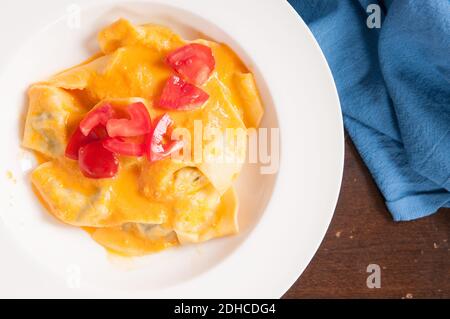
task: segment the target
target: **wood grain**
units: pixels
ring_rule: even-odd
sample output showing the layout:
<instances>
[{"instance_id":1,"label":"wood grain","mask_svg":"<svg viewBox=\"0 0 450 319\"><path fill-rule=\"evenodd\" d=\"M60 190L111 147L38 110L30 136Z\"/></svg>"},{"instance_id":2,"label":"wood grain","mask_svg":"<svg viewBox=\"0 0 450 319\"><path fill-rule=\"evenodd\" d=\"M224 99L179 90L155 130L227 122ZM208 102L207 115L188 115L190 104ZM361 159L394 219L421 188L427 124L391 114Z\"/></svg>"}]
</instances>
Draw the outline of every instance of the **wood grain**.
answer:
<instances>
[{"instance_id":1,"label":"wood grain","mask_svg":"<svg viewBox=\"0 0 450 319\"><path fill-rule=\"evenodd\" d=\"M416 221L395 223L386 208L380 193L350 140L346 136L346 151L343 183L339 200L332 222L319 250L303 274L284 296L284 298L450 298L450 250L449 245L450 223L450 209L442 209L436 214ZM381 288L368 289L366 282L369 275L366 270L369 264L378 264L381 269Z\"/></svg>"}]
</instances>

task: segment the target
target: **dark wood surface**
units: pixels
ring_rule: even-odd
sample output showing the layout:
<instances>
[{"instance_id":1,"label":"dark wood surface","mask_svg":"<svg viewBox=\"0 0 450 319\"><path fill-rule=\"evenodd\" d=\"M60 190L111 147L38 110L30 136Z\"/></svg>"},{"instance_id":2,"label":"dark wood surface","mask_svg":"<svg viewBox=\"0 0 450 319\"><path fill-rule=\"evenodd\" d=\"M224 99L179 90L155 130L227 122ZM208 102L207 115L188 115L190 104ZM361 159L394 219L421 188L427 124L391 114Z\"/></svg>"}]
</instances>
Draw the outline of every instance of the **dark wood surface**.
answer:
<instances>
[{"instance_id":1,"label":"dark wood surface","mask_svg":"<svg viewBox=\"0 0 450 319\"><path fill-rule=\"evenodd\" d=\"M433 215L416 221L395 223L386 208L380 193L350 140L346 136L346 150L343 182L340 196L334 216L326 236L312 261L302 275L283 298L450 298L450 249L449 245L450 223L450 209L442 209ZM381 288L368 289L366 282L368 276L367 267L370 263L380 265L381 275Z\"/></svg>"}]
</instances>

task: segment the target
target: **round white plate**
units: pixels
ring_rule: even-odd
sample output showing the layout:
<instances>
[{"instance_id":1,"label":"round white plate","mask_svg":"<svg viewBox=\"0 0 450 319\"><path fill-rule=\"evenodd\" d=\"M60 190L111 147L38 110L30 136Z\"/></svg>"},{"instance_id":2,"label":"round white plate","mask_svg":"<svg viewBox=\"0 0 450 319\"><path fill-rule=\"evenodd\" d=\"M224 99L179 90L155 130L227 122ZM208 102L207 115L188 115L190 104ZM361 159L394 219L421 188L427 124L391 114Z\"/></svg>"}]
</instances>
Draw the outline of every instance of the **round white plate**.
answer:
<instances>
[{"instance_id":1,"label":"round white plate","mask_svg":"<svg viewBox=\"0 0 450 319\"><path fill-rule=\"evenodd\" d=\"M230 1L180 0L127 2L123 0L21 1L1 3L0 26L3 30L0 54L0 83L2 110L0 129L2 152L0 159L0 261L0 297L57 297L218 298L222 297L279 298L298 278L318 248L330 222L338 197L343 167L344 144L342 120L338 98L331 74L320 49L306 26L287 2L276 0L234 0ZM26 89L32 82L44 79L57 71L78 63L97 51L96 34L97 30L120 17L125 17L136 23L155 22L170 26L188 38L207 37L228 44L240 55L256 77L267 110L261 127L280 128L281 152L277 174L261 175L258 165L246 165L237 185L241 204L240 211L241 232L238 236L216 240L200 245L177 248L149 256L130 260L110 256L83 231L60 224L43 209L30 189L29 174L35 164L31 155L20 147L24 113L26 109Z\"/></svg>"}]
</instances>

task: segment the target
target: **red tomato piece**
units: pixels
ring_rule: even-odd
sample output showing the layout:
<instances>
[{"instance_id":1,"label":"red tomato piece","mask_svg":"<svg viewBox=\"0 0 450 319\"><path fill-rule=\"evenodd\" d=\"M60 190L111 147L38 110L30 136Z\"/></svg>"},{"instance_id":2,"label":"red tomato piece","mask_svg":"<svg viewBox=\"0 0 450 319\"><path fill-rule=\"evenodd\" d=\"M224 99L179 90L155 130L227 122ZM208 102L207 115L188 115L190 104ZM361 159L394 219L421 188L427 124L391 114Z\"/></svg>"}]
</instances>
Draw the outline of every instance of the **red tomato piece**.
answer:
<instances>
[{"instance_id":1,"label":"red tomato piece","mask_svg":"<svg viewBox=\"0 0 450 319\"><path fill-rule=\"evenodd\" d=\"M90 111L79 124L81 131L83 135L88 136L92 129L93 129L99 125L106 126L108 121L114 116L114 111L112 106L108 102Z\"/></svg>"},{"instance_id":2,"label":"red tomato piece","mask_svg":"<svg viewBox=\"0 0 450 319\"><path fill-rule=\"evenodd\" d=\"M151 153L150 161L154 162L157 161L161 160L182 149L185 143L181 140L175 140L177 141L172 141L163 146L163 151L158 153L154 152Z\"/></svg>"},{"instance_id":3,"label":"red tomato piece","mask_svg":"<svg viewBox=\"0 0 450 319\"><path fill-rule=\"evenodd\" d=\"M104 138L106 135L106 131L104 127L98 126L91 131L88 136L84 136L79 127L76 129L70 138L65 150L65 156L69 158L74 160L78 160L78 154L81 147L86 145L94 141Z\"/></svg>"},{"instance_id":4,"label":"red tomato piece","mask_svg":"<svg viewBox=\"0 0 450 319\"><path fill-rule=\"evenodd\" d=\"M151 119L148 110L142 102L137 102L129 105L127 110L130 116L130 119L109 119L106 125L107 130L109 137L115 137L119 136L124 137L130 137L143 135L148 134L151 130Z\"/></svg>"},{"instance_id":5,"label":"red tomato piece","mask_svg":"<svg viewBox=\"0 0 450 319\"><path fill-rule=\"evenodd\" d=\"M137 143L128 141L120 137L115 137L113 138L108 138L103 140L103 147L112 152L120 155L129 156L135 156L139 157L144 155L145 151L145 143Z\"/></svg>"},{"instance_id":6,"label":"red tomato piece","mask_svg":"<svg viewBox=\"0 0 450 319\"><path fill-rule=\"evenodd\" d=\"M97 179L106 178L111 178L117 174L119 165L119 161L115 154L103 147L102 141L96 141L79 148L79 166L85 177Z\"/></svg>"},{"instance_id":7,"label":"red tomato piece","mask_svg":"<svg viewBox=\"0 0 450 319\"><path fill-rule=\"evenodd\" d=\"M151 134L148 135L147 148L147 156L149 160L153 162L158 161L165 158L169 156L173 153L179 150L184 146L184 142L179 140L175 141L171 141L166 144L163 144L164 138L173 122L168 114L163 114L157 121Z\"/></svg>"},{"instance_id":8,"label":"red tomato piece","mask_svg":"<svg viewBox=\"0 0 450 319\"><path fill-rule=\"evenodd\" d=\"M200 86L207 81L215 67L215 60L211 48L201 44L193 43L184 46L168 54L166 58L166 63L188 81Z\"/></svg>"},{"instance_id":9,"label":"red tomato piece","mask_svg":"<svg viewBox=\"0 0 450 319\"><path fill-rule=\"evenodd\" d=\"M164 88L159 102L159 106L166 109L175 110L191 110L201 106L209 99L209 95L201 89L185 81L176 75L172 75L168 80Z\"/></svg>"},{"instance_id":10,"label":"red tomato piece","mask_svg":"<svg viewBox=\"0 0 450 319\"><path fill-rule=\"evenodd\" d=\"M169 114L166 113L159 118L155 124L152 134L151 139L151 151L154 152L158 153L163 151L163 141L164 137L168 131L169 128L173 125L173 121L170 117Z\"/></svg>"}]
</instances>

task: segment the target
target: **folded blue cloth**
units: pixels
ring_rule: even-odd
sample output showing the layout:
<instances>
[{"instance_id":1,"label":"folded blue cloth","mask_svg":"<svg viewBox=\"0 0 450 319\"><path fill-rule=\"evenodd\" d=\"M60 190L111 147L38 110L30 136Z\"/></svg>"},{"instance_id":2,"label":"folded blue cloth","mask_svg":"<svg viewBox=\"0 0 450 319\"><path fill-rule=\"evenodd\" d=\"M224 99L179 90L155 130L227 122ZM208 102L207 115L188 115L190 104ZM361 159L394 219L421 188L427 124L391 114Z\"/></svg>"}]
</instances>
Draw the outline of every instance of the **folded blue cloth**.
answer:
<instances>
[{"instance_id":1,"label":"folded blue cloth","mask_svg":"<svg viewBox=\"0 0 450 319\"><path fill-rule=\"evenodd\" d=\"M442 207L450 207L450 0L439 0L289 0L291 4L298 12L314 34L326 57L333 74L339 94L346 128L364 161L371 172L386 201L387 206L396 221L412 220L432 214ZM367 22L373 27L379 7L381 14L381 28L369 28Z\"/></svg>"}]
</instances>

